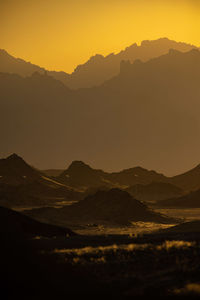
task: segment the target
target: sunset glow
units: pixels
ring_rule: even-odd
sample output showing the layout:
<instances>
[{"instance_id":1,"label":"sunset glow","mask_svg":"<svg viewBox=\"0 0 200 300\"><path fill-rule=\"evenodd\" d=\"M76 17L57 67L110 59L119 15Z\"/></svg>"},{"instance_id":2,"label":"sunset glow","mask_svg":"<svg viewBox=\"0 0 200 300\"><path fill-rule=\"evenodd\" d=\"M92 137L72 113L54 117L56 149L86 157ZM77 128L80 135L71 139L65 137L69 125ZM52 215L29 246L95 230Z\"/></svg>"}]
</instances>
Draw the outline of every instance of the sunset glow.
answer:
<instances>
[{"instance_id":1,"label":"sunset glow","mask_svg":"<svg viewBox=\"0 0 200 300\"><path fill-rule=\"evenodd\" d=\"M52 0L2 0L0 4L0 48L5 49L14 56L19 57L36 64L51 70L62 70L71 73L77 65L83 63L89 59L89 57L98 53L106 55L112 52L118 53L122 49L136 42L139 44L142 40L149 39L156 39L162 37L166 37L178 41L182 41L200 46L199 38L200 34L200 1L196 0L131 0L111 0L107 1L87 0L75 0L71 1L61 0L56 1Z\"/></svg>"}]
</instances>

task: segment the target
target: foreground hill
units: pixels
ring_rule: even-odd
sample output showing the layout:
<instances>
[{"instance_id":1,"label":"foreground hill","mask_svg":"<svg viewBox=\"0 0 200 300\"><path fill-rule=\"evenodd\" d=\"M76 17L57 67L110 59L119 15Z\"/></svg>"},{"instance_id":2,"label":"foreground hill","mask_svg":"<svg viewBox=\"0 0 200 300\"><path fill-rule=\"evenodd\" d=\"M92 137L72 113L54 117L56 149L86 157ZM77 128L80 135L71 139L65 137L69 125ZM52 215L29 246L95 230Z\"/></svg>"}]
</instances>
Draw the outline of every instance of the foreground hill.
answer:
<instances>
[{"instance_id":1,"label":"foreground hill","mask_svg":"<svg viewBox=\"0 0 200 300\"><path fill-rule=\"evenodd\" d=\"M37 167L44 169L51 167L52 163L56 166L63 166L67 155L68 163L76 158L88 162L97 162L97 167L109 170L119 169L133 165L145 166L149 169L164 170L171 173L179 172L194 164L199 158L200 143L199 136L200 123L199 119L200 69L200 51L194 50L184 53L172 50L167 54L150 60L144 63L137 61L132 64L122 64L121 71L119 75L96 88L71 91L60 82L47 75L36 74L27 78L23 78L18 75L0 73L0 134L3 141L1 148L2 153L7 153L9 148L18 153L24 153L33 163L37 162Z\"/></svg>"},{"instance_id":2,"label":"foreground hill","mask_svg":"<svg viewBox=\"0 0 200 300\"><path fill-rule=\"evenodd\" d=\"M33 236L44 236L48 237L59 236L64 236L68 235L71 236L76 234L69 229L63 228L56 226L43 223L34 220L26 216L14 211L4 207L0 207L0 230L1 234L18 234L28 236L28 237Z\"/></svg>"},{"instance_id":3,"label":"foreground hill","mask_svg":"<svg viewBox=\"0 0 200 300\"><path fill-rule=\"evenodd\" d=\"M200 221L196 220L188 222L187 222L168 228L162 231L165 233L180 233L184 234L191 233L193 234L198 233L199 235L200 231Z\"/></svg>"},{"instance_id":4,"label":"foreground hill","mask_svg":"<svg viewBox=\"0 0 200 300\"><path fill-rule=\"evenodd\" d=\"M93 195L89 195L83 200L79 202L72 205L61 208L56 209L52 208L47 208L35 209L31 211L27 211L26 213L34 218L45 220L60 224L64 224L65 221L66 224L81 225L86 225L91 223L98 225L129 225L133 222L140 221L148 222L165 223L172 223L176 222L176 220L157 213L149 209L146 205L135 199L131 197L131 195L126 192L119 189L112 189L108 191L99 191Z\"/></svg>"},{"instance_id":5,"label":"foreground hill","mask_svg":"<svg viewBox=\"0 0 200 300\"><path fill-rule=\"evenodd\" d=\"M13 57L4 50L0 50L0 72L15 73L24 76L29 76L36 72L43 73L45 72L56 79L62 81L67 86L74 89L87 87L91 87L102 84L105 81L117 75L120 71L120 64L122 60L129 60L132 62L137 59L141 59L142 61L146 61L150 59L167 53L172 48L184 52L188 51L196 47L192 45L178 42L164 38L151 41L143 41L139 47L136 43L116 54L112 53L104 57L104 56L98 54L92 57L85 63L76 67L76 68L72 74L68 74L64 72L49 71L36 65L30 63L18 58Z\"/></svg>"}]
</instances>

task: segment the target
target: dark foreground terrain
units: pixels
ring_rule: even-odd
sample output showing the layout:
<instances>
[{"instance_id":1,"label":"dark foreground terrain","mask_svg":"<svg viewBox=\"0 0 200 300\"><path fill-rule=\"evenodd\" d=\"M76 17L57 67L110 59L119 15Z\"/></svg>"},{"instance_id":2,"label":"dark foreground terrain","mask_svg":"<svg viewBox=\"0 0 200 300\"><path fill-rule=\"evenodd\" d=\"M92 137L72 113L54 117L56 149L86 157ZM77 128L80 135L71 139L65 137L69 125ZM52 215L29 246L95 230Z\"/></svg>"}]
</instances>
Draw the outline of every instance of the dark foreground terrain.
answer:
<instances>
[{"instance_id":1,"label":"dark foreground terrain","mask_svg":"<svg viewBox=\"0 0 200 300\"><path fill-rule=\"evenodd\" d=\"M136 236L132 235L115 235L83 236L75 234L71 231L54 226L47 226L8 209L1 208L1 251L0 255L1 265L1 299L71 299L77 296L82 297L86 296L95 299L101 297L140 298L158 297L167 298L185 298L199 297L200 291L200 221L194 221L178 225L155 233ZM26 226L27 230L22 230L22 226Z\"/></svg>"}]
</instances>

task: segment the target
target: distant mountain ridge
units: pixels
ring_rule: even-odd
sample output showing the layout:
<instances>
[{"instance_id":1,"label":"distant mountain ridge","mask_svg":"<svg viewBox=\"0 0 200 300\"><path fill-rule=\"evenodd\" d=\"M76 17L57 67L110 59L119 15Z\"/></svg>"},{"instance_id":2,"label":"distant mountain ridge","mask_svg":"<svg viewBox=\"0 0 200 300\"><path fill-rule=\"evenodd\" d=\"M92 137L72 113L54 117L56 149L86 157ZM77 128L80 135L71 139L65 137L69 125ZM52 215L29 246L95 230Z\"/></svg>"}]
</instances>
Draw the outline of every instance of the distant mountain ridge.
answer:
<instances>
[{"instance_id":1,"label":"distant mountain ridge","mask_svg":"<svg viewBox=\"0 0 200 300\"><path fill-rule=\"evenodd\" d=\"M24 76L30 76L33 72L46 73L65 84L68 87L74 89L89 87L100 85L105 81L119 74L120 70L120 64L122 60L133 62L139 59L143 61L146 61L150 59L167 53L171 48L179 51L186 52L198 47L186 43L173 41L167 38L161 38L159 39L150 41L146 40L141 42L139 46L135 43L116 54L112 53L104 57L103 55L98 54L93 56L85 63L77 66L74 71L70 74L64 72L50 71L38 66L25 61L19 58L15 58L9 54L4 49L0 50L0 72L11 73L15 73Z\"/></svg>"},{"instance_id":2,"label":"distant mountain ridge","mask_svg":"<svg viewBox=\"0 0 200 300\"><path fill-rule=\"evenodd\" d=\"M30 76L34 73L37 72L41 74L47 73L49 75L60 81L65 82L69 75L67 73L63 72L49 71L44 68L26 61L22 59L13 57L13 56L9 54L6 50L2 49L0 49L0 72L10 73L14 73L20 75L24 77Z\"/></svg>"},{"instance_id":3,"label":"distant mountain ridge","mask_svg":"<svg viewBox=\"0 0 200 300\"><path fill-rule=\"evenodd\" d=\"M124 188L127 186L140 183L146 184L150 183L155 180L160 181L165 181L165 176L154 171L145 169L140 167L136 167L123 170L119 172L115 172L111 173L105 172L102 170L93 169L88 165L81 161L73 161L67 169L59 175L56 179L61 182L76 187L81 187L85 189L92 187L119 187Z\"/></svg>"},{"instance_id":4,"label":"distant mountain ridge","mask_svg":"<svg viewBox=\"0 0 200 300\"><path fill-rule=\"evenodd\" d=\"M137 199L145 201L153 201L168 199L174 197L179 197L188 192L200 189L200 165L198 165L194 168L184 173L172 177L168 177L153 170L149 170L141 167L135 167L122 170L123 171L109 173L99 169L95 169L81 161L73 161L66 170L65 170L55 178L59 181L74 187L93 188L92 190L99 188L105 190L108 188L118 187L124 189Z\"/></svg>"}]
</instances>

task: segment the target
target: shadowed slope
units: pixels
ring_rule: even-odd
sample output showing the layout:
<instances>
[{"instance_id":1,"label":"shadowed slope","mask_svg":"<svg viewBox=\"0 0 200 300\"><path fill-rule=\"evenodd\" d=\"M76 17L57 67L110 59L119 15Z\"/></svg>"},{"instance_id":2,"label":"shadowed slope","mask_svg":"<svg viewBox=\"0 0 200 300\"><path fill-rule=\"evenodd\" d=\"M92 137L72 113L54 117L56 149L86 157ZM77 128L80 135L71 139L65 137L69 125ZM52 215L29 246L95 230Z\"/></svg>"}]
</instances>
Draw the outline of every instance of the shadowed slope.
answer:
<instances>
[{"instance_id":1,"label":"shadowed slope","mask_svg":"<svg viewBox=\"0 0 200 300\"><path fill-rule=\"evenodd\" d=\"M131 186L125 190L128 192L134 197L139 200L143 201L147 201L153 202L160 201L166 199L178 197L182 195L183 195L183 190L182 190L176 186L166 182L153 182L147 185L143 185L139 184Z\"/></svg>"},{"instance_id":2,"label":"shadowed slope","mask_svg":"<svg viewBox=\"0 0 200 300\"><path fill-rule=\"evenodd\" d=\"M198 190L189 193L181 197L164 200L157 203L157 206L165 208L180 208L178 209L185 208L200 208L200 190Z\"/></svg>"},{"instance_id":3,"label":"shadowed slope","mask_svg":"<svg viewBox=\"0 0 200 300\"><path fill-rule=\"evenodd\" d=\"M4 234L18 234L30 236L46 236L50 237L55 236L64 236L68 235L71 236L76 234L69 229L63 228L56 226L43 223L34 220L30 218L12 210L2 207L0 207L0 232Z\"/></svg>"},{"instance_id":4,"label":"shadowed slope","mask_svg":"<svg viewBox=\"0 0 200 300\"><path fill-rule=\"evenodd\" d=\"M40 172L36 170L32 167L27 164L23 159L16 154L11 155L5 159L0 159L0 184L16 185L33 182L33 181L38 180L39 180L41 176Z\"/></svg>"},{"instance_id":5,"label":"shadowed slope","mask_svg":"<svg viewBox=\"0 0 200 300\"><path fill-rule=\"evenodd\" d=\"M200 188L200 164L194 168L182 174L170 178L170 180L174 185L178 186L183 189L189 191L196 190Z\"/></svg>"},{"instance_id":6,"label":"shadowed slope","mask_svg":"<svg viewBox=\"0 0 200 300\"><path fill-rule=\"evenodd\" d=\"M43 174L29 165L20 157L16 154L13 154L5 159L0 159L0 204L4 206L11 207L31 207L45 205L49 205L55 203L59 201L68 200L81 200L81 194L73 188L69 187L47 177L43 176Z\"/></svg>"},{"instance_id":7,"label":"shadowed slope","mask_svg":"<svg viewBox=\"0 0 200 300\"><path fill-rule=\"evenodd\" d=\"M126 192L119 189L112 189L108 191L98 191L96 194L88 196L83 200L70 206L63 207L58 209L48 208L35 209L31 211L27 211L26 213L31 216L37 219L43 219L50 220L57 223L66 222L66 224L81 225L86 225L89 223L101 224L106 225L129 225L133 222L138 221L162 223L176 223L175 219L164 216L149 209L146 205L135 199L131 197L131 195Z\"/></svg>"}]
</instances>

